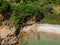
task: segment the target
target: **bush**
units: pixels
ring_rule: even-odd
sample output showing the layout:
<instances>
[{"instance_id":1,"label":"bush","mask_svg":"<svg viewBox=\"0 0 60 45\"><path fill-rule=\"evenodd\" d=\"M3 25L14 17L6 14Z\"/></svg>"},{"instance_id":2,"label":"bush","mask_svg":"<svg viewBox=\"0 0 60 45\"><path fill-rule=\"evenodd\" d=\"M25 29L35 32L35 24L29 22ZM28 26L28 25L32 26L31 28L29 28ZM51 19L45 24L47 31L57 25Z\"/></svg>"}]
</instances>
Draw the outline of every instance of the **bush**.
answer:
<instances>
[{"instance_id":1,"label":"bush","mask_svg":"<svg viewBox=\"0 0 60 45\"><path fill-rule=\"evenodd\" d=\"M54 12L52 12L53 8L54 5L57 5L59 3L59 0L56 0L54 1L54 0L22 0L22 3L20 3L21 0L0 0L0 12L3 12L6 11L8 8L10 6L11 9L11 12L10 13L11 13L11 17L13 17L14 20L14 23L16 27L22 26L24 23L26 23L27 21L24 21L27 20L28 18L26 17L35 16L35 15L39 16L38 12L40 11L43 12L46 19L47 17L50 17L48 16L49 14L52 15L52 17L50 19L52 19L53 15ZM27 19L24 18L27 18ZM49 19L49 18L48 19ZM55 18L54 19L55 19Z\"/></svg>"},{"instance_id":2,"label":"bush","mask_svg":"<svg viewBox=\"0 0 60 45\"><path fill-rule=\"evenodd\" d=\"M39 11L39 7L37 7L38 6L38 4L32 3L31 4L27 4L23 2L23 3L21 3L20 5L17 6L15 6L12 9L13 10L13 15L12 15L14 19L15 26L18 27L21 26L28 21L26 21L27 19L24 19L34 15L33 16L37 14L37 12ZM29 20L29 19L28 20Z\"/></svg>"},{"instance_id":3,"label":"bush","mask_svg":"<svg viewBox=\"0 0 60 45\"><path fill-rule=\"evenodd\" d=\"M0 18L0 27L2 24L2 20Z\"/></svg>"},{"instance_id":4,"label":"bush","mask_svg":"<svg viewBox=\"0 0 60 45\"><path fill-rule=\"evenodd\" d=\"M9 6L8 2L1 0L0 1L0 13L5 11L5 9L6 11Z\"/></svg>"}]
</instances>

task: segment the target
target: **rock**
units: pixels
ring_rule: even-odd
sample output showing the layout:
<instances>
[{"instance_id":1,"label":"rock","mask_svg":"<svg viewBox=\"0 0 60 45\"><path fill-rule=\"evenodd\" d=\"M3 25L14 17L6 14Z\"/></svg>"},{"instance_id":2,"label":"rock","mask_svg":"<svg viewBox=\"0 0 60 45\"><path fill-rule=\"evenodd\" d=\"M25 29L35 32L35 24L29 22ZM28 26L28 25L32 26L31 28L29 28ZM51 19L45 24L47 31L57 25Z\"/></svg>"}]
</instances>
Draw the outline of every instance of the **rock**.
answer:
<instances>
[{"instance_id":1,"label":"rock","mask_svg":"<svg viewBox=\"0 0 60 45\"><path fill-rule=\"evenodd\" d=\"M7 26L5 26L1 28L0 31L0 44L3 45L13 45L11 44L15 45L17 43L18 39L15 35L15 28L13 26L12 29L8 29L10 28Z\"/></svg>"},{"instance_id":2,"label":"rock","mask_svg":"<svg viewBox=\"0 0 60 45\"><path fill-rule=\"evenodd\" d=\"M1 45L10 45L14 44L15 45L17 43L17 39L16 36L14 36L8 37L10 36L6 37L6 38L2 40Z\"/></svg>"}]
</instances>

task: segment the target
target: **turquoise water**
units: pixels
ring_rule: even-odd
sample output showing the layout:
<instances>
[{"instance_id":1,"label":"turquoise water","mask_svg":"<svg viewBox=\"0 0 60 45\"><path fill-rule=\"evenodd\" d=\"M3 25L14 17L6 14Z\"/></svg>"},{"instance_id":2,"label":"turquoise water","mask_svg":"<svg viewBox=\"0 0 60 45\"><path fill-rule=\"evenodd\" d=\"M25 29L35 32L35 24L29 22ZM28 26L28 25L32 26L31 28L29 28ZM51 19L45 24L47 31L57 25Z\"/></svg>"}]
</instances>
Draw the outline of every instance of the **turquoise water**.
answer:
<instances>
[{"instance_id":1,"label":"turquoise water","mask_svg":"<svg viewBox=\"0 0 60 45\"><path fill-rule=\"evenodd\" d=\"M29 36L26 40L24 37L22 44L23 45L60 45L60 39L57 39L49 38L45 36L41 36L39 40L38 39L38 38L33 36Z\"/></svg>"}]
</instances>

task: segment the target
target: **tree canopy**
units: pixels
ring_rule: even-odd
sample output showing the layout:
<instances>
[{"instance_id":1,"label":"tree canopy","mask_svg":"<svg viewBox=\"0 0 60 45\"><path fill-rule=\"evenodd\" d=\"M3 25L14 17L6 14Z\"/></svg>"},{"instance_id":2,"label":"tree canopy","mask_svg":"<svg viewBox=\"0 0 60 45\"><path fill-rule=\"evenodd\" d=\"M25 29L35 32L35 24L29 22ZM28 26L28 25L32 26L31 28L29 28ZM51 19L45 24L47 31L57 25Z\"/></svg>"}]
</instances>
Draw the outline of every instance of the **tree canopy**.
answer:
<instances>
[{"instance_id":1,"label":"tree canopy","mask_svg":"<svg viewBox=\"0 0 60 45\"><path fill-rule=\"evenodd\" d=\"M22 25L25 23L25 18L29 16L29 15L32 16L38 15L39 17L38 13L39 11L44 13L44 16L49 17L45 15L51 15L55 14L56 15L52 10L53 10L53 6L59 5L60 4L60 0L0 0L0 13L5 12L3 11L8 11L9 9L11 17L15 20L12 21L14 21L14 25L17 27L21 26Z\"/></svg>"}]
</instances>

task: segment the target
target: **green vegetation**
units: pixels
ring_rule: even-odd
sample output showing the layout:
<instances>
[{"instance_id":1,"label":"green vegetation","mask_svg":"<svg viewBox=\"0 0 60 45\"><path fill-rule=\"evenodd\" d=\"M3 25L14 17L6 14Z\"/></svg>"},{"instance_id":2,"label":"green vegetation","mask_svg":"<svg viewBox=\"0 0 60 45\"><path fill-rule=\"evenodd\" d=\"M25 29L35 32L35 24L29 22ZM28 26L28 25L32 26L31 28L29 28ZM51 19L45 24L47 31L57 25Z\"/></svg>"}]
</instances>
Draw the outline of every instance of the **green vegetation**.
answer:
<instances>
[{"instance_id":1,"label":"green vegetation","mask_svg":"<svg viewBox=\"0 0 60 45\"><path fill-rule=\"evenodd\" d=\"M39 23L50 23L50 24L60 24L60 12L59 13L57 13L59 11L59 8L56 13L54 7L58 6L58 7L60 7L60 0L0 0L0 13L4 15L5 14L7 18L8 17L8 15L6 15L5 13L7 13L11 15L10 20L12 18L12 21L10 21L11 22L13 21L13 23L16 28L16 29L20 28L22 25L25 25L27 23L27 21L31 19L34 18L34 21L37 21L38 20ZM33 39L31 39L31 41L30 40L29 38L28 41L26 41L24 40L23 45L40 45L41 44L41 45L60 45L60 43L59 43L60 41L56 41L54 40L52 41L52 40L47 39L46 40L41 38L41 40L38 41L38 40L35 40L33 41ZM0 27L2 25L2 20L0 19ZM44 19L42 19L42 16L41 16L42 14L45 16L43 17ZM29 42L28 41L30 41L31 42L31 44L29 44ZM40 20L38 20L40 18ZM32 43L32 42L34 42ZM3 13L4 13L4 14ZM19 29L20 30L20 29ZM19 31L18 31L19 32ZM34 39L35 39L35 38ZM27 44L28 43L28 44Z\"/></svg>"},{"instance_id":2,"label":"green vegetation","mask_svg":"<svg viewBox=\"0 0 60 45\"><path fill-rule=\"evenodd\" d=\"M1 0L0 1L0 13L1 13L7 10L9 5L7 1Z\"/></svg>"},{"instance_id":3,"label":"green vegetation","mask_svg":"<svg viewBox=\"0 0 60 45\"><path fill-rule=\"evenodd\" d=\"M0 27L2 24L2 20L0 20Z\"/></svg>"},{"instance_id":4,"label":"green vegetation","mask_svg":"<svg viewBox=\"0 0 60 45\"><path fill-rule=\"evenodd\" d=\"M46 18L39 23L44 23L55 24L60 24L60 17L59 19L60 15L60 14L58 14L52 13L54 14L49 14L46 16L44 17Z\"/></svg>"},{"instance_id":5,"label":"green vegetation","mask_svg":"<svg viewBox=\"0 0 60 45\"><path fill-rule=\"evenodd\" d=\"M59 13L58 15L55 11L54 13L54 6L56 6L60 4L60 1L58 0L0 0L0 13L4 13L2 12L10 10L9 11L12 18L13 18L14 24L16 27L16 28L20 27L25 24L26 24L27 21L25 21L25 18L29 16L37 16L35 15L39 16L38 12L39 13L40 12L44 13L44 20L41 21L41 23L50 23L55 24L53 23L57 24L60 24L59 22L60 22L59 14L60 15ZM34 20L36 20L35 18Z\"/></svg>"}]
</instances>

